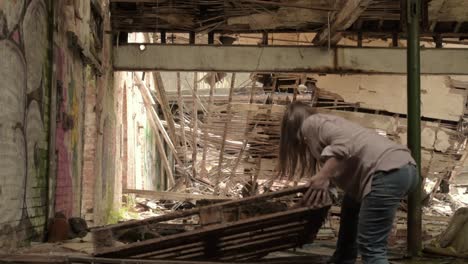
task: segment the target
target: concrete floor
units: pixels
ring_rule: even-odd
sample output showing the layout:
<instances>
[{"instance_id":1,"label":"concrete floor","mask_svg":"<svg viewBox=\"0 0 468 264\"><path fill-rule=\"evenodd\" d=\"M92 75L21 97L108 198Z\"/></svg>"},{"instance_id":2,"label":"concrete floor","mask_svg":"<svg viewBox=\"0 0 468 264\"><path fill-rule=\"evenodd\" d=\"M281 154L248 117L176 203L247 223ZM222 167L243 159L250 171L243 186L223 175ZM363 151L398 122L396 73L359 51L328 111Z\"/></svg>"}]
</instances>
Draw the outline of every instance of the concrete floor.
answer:
<instances>
[{"instance_id":1,"label":"concrete floor","mask_svg":"<svg viewBox=\"0 0 468 264\"><path fill-rule=\"evenodd\" d=\"M335 241L329 240L320 240L299 249L283 251L272 253L260 260L244 262L242 264L261 264L265 263L280 264L304 263L305 264L324 264L334 252L335 246ZM36 260L54 256L67 256L88 257L92 251L92 246L91 241L84 241L80 242L66 241L68 242L57 244L45 244L39 243L29 248L17 253L15 257L25 257L29 259L28 255L39 256L39 258L32 258ZM436 256L426 256L420 259L412 260L405 259L403 255L406 249L402 248L391 248L389 251L389 258L391 263L396 264L414 264L418 263L425 264L446 264L453 263L455 264L468 263L468 259L461 259L457 260L452 258ZM189 261L175 261L179 264L193 264L208 263L213 264L218 263L229 264L225 262L211 262ZM12 263L10 262L4 262L6 256L0 256L0 263ZM97 262L71 262L74 263L99 263ZM63 263L59 261L55 262L51 260L49 263ZM165 263L175 263L171 261L162 261ZM120 262L106 262L109 263L118 263ZM38 263L48 263L46 259L45 262ZM357 264L362 263L358 260ZM125 260L121 263L126 263Z\"/></svg>"},{"instance_id":2,"label":"concrete floor","mask_svg":"<svg viewBox=\"0 0 468 264\"><path fill-rule=\"evenodd\" d=\"M313 244L307 245L300 249L272 253L262 260L255 262L256 263L264 263L285 264L298 263L319 264L326 263L335 250L335 241L317 241ZM455 264L468 263L468 259L460 259L458 260L453 258L438 256L425 256L419 259L414 260L406 259L404 255L406 248L391 248L389 251L389 259L391 263L398 264L414 264L418 263L427 264L446 264L453 263ZM360 260L356 264L362 263Z\"/></svg>"}]
</instances>

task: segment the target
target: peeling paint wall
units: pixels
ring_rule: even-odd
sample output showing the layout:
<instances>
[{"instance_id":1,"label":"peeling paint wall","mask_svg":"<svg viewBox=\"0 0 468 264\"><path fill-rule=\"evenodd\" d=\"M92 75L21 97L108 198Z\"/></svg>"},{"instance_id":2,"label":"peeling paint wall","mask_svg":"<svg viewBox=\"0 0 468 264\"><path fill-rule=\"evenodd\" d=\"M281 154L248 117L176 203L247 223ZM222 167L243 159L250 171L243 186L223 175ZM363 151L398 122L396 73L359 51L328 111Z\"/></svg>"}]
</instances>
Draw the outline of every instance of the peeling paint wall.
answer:
<instances>
[{"instance_id":1,"label":"peeling paint wall","mask_svg":"<svg viewBox=\"0 0 468 264\"><path fill-rule=\"evenodd\" d=\"M65 1L56 1L58 34L55 42L56 48L56 55L57 83L62 86L58 88L59 106L57 116L57 132L56 142L58 167L57 172L54 212L64 212L67 217L74 216L80 216L94 224L105 224L118 209L120 205L119 199L121 192L121 174L120 143L122 110L121 101L121 90L119 86L114 86L114 74L112 70L111 53L112 44L110 35L104 35L100 50L96 50L96 40L91 32L92 0L78 0L69 4ZM102 31L106 28L110 28L109 22L108 1L96 1L102 11L103 26ZM89 61L98 61L100 65L92 64L88 66Z\"/></svg>"},{"instance_id":2,"label":"peeling paint wall","mask_svg":"<svg viewBox=\"0 0 468 264\"><path fill-rule=\"evenodd\" d=\"M151 126L147 115L147 111L143 102L143 99L138 88L133 83L133 73L127 72L121 74L121 86L126 87L126 95L125 99L126 105L126 123L124 124L126 135L125 151L128 157L123 161L127 164L124 173L126 176L125 183L129 189L152 190L166 190L160 176L162 174L159 154L156 148L155 137L159 136L155 132ZM145 84L150 88L154 87L150 73L146 73Z\"/></svg>"},{"instance_id":3,"label":"peeling paint wall","mask_svg":"<svg viewBox=\"0 0 468 264\"><path fill-rule=\"evenodd\" d=\"M116 221L115 217L120 207L122 191L122 165L123 161L122 148L122 115L123 95L119 80L121 79L120 74L112 75L111 66L106 79L102 78L98 81L98 86L97 95L98 101L96 105L97 119L97 136L95 168L94 205L94 224L99 225L111 223Z\"/></svg>"}]
</instances>

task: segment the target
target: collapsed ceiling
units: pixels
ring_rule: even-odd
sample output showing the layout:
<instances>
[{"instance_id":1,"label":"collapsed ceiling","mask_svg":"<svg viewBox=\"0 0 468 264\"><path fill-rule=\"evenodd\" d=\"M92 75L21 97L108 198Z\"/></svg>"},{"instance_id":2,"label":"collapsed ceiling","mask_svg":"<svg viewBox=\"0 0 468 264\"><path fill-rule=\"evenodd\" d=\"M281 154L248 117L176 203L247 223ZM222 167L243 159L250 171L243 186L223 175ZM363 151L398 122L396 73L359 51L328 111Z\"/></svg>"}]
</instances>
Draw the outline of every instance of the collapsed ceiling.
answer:
<instances>
[{"instance_id":1,"label":"collapsed ceiling","mask_svg":"<svg viewBox=\"0 0 468 264\"><path fill-rule=\"evenodd\" d=\"M197 0L190 1L181 0L111 0L111 14L113 31L130 32L156 32L160 31L205 33L212 32L223 33L246 32L324 32L329 26L335 33L344 34L353 34L362 33L366 36L391 36L397 34L404 35L406 8L401 8L401 1L395 0L320 0L316 1L298 0ZM462 37L468 35L468 2L463 0L432 0L424 1L422 26L424 35L432 36L438 34L442 34L448 37Z\"/></svg>"}]
</instances>

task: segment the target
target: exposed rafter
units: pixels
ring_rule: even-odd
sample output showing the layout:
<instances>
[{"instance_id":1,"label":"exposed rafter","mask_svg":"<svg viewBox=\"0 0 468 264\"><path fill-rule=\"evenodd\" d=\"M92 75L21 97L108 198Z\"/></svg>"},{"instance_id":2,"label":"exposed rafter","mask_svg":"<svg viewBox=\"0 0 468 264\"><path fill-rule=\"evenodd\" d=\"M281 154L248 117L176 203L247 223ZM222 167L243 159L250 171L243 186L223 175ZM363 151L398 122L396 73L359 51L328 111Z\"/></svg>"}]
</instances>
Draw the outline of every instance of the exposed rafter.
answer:
<instances>
[{"instance_id":1,"label":"exposed rafter","mask_svg":"<svg viewBox=\"0 0 468 264\"><path fill-rule=\"evenodd\" d=\"M345 30L351 26L359 17L362 14L372 1L373 0L342 0L338 2L338 11L333 12L330 16L330 26L325 28L316 35L313 41L314 44L319 45L326 45L329 41L332 46L337 44L341 38L341 31Z\"/></svg>"}]
</instances>

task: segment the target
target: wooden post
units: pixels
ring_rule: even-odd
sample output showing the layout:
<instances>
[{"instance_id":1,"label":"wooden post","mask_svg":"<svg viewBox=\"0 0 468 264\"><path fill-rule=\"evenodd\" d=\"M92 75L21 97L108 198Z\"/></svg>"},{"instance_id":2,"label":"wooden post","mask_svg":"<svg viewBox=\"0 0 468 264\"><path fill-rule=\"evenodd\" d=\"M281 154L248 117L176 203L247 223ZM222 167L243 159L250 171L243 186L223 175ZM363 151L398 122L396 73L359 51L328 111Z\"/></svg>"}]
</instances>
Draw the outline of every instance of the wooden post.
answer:
<instances>
[{"instance_id":1,"label":"wooden post","mask_svg":"<svg viewBox=\"0 0 468 264\"><path fill-rule=\"evenodd\" d=\"M212 31L208 33L208 44L214 44L214 32Z\"/></svg>"},{"instance_id":2,"label":"wooden post","mask_svg":"<svg viewBox=\"0 0 468 264\"><path fill-rule=\"evenodd\" d=\"M166 31L161 31L160 34L160 41L162 44L166 44Z\"/></svg>"},{"instance_id":3,"label":"wooden post","mask_svg":"<svg viewBox=\"0 0 468 264\"><path fill-rule=\"evenodd\" d=\"M298 92L298 88L300 80L300 78L297 78L295 82L294 91L293 98L293 102L296 101Z\"/></svg>"},{"instance_id":4,"label":"wooden post","mask_svg":"<svg viewBox=\"0 0 468 264\"><path fill-rule=\"evenodd\" d=\"M195 44L195 39L196 37L195 32L190 32L189 35L189 44Z\"/></svg>"}]
</instances>

